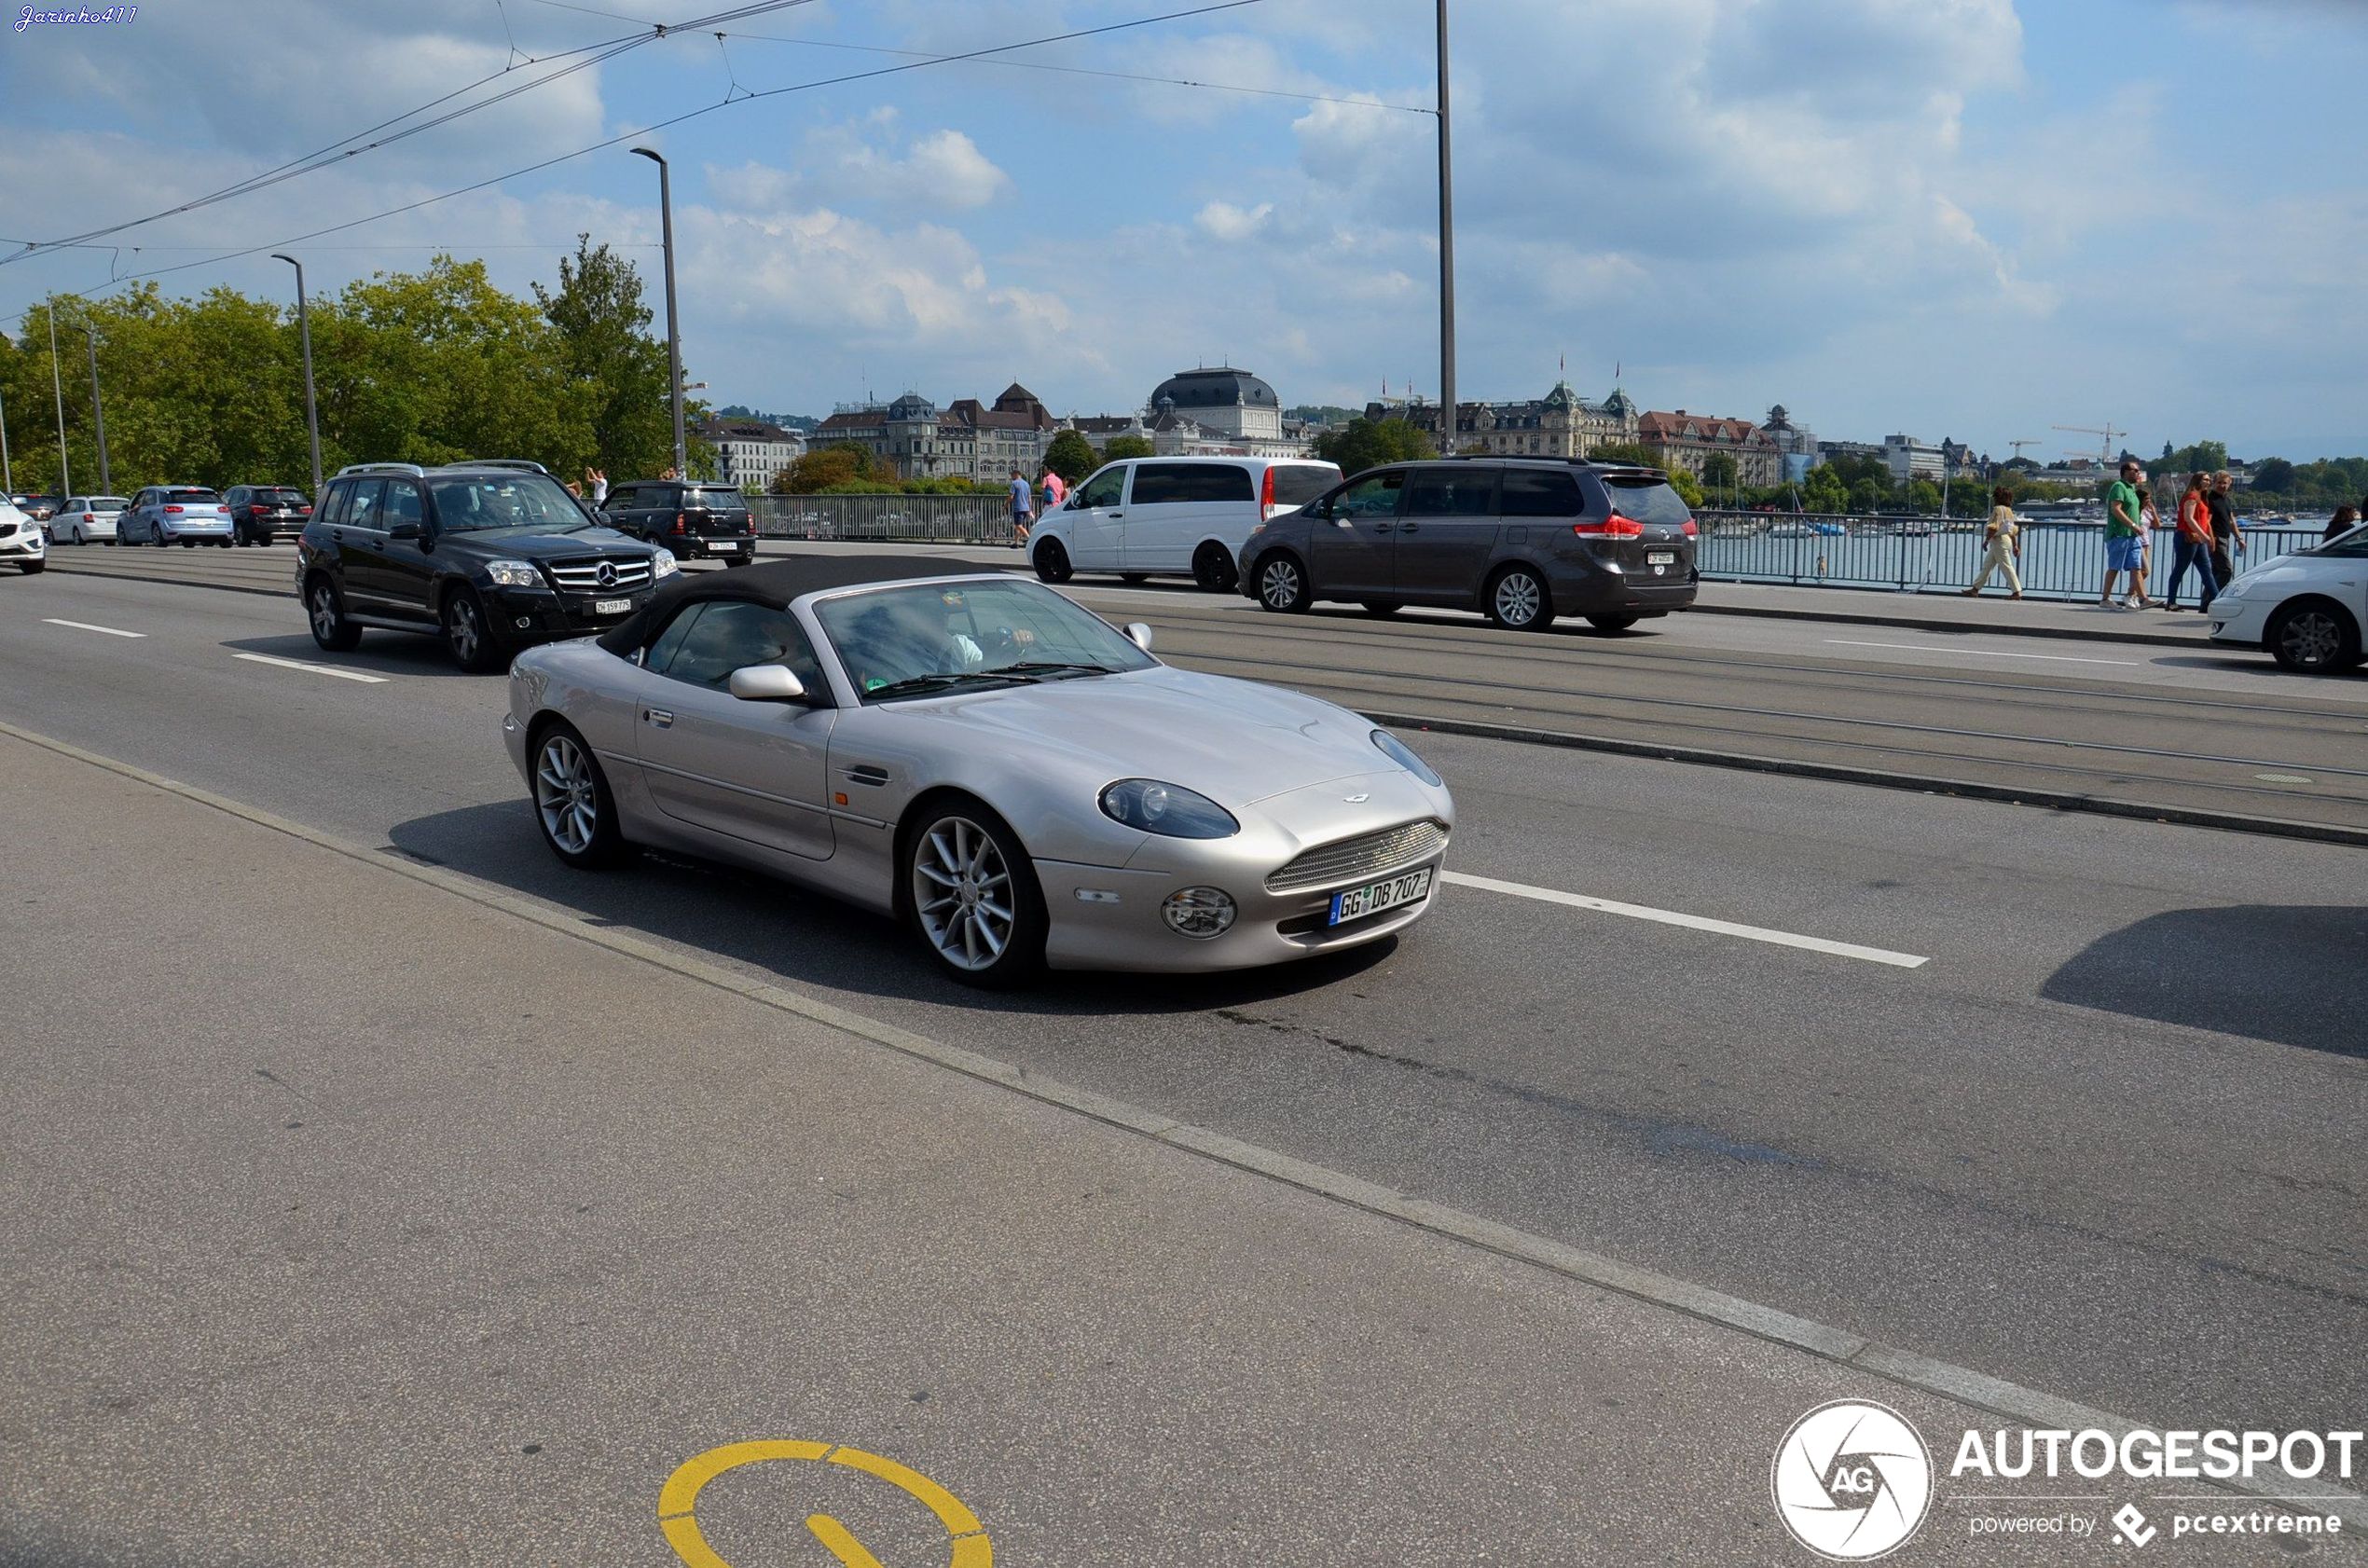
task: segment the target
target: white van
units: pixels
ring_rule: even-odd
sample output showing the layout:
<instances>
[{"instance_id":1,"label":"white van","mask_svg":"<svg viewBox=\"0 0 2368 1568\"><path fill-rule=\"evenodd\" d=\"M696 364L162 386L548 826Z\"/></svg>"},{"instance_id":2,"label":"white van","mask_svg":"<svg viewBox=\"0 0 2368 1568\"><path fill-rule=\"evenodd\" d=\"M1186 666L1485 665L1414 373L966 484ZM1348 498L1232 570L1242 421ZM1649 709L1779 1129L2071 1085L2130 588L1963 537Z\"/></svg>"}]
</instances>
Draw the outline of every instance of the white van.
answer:
<instances>
[{"instance_id":1,"label":"white van","mask_svg":"<svg viewBox=\"0 0 2368 1568\"><path fill-rule=\"evenodd\" d=\"M1065 504L1043 515L1030 533L1030 560L1044 582L1066 583L1075 571L1115 572L1131 584L1157 575L1190 575L1207 591L1231 592L1235 587L1238 554L1253 527L1302 505L1339 484L1342 476L1337 465L1315 460L1179 456L1128 459L1106 464L1072 489Z\"/></svg>"}]
</instances>

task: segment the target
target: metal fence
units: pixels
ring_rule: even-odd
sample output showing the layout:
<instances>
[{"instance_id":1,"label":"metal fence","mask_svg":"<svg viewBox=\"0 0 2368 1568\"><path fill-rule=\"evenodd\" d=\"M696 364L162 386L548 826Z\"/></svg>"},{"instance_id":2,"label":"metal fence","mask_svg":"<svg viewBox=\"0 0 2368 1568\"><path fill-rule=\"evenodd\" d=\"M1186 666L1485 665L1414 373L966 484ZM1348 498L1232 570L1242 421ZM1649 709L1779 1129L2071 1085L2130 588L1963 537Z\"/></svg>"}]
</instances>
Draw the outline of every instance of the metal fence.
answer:
<instances>
[{"instance_id":1,"label":"metal fence","mask_svg":"<svg viewBox=\"0 0 2368 1568\"><path fill-rule=\"evenodd\" d=\"M1952 591L1969 586L1981 569L1983 523L1970 519L1715 512L1696 512L1701 533L1696 558L1702 578L1715 580L1887 589L1903 592ZM2027 598L2052 599L2095 598L2101 585L2105 555L2101 525L2033 523L2021 528L2018 567ZM2233 557L2239 574L2321 539L2317 528L2243 528L2244 549ZM2173 530L2155 530L2149 555L2148 593L2165 596L2173 561ZM1990 592L2003 592L2003 576L1992 576Z\"/></svg>"},{"instance_id":2,"label":"metal fence","mask_svg":"<svg viewBox=\"0 0 2368 1568\"><path fill-rule=\"evenodd\" d=\"M984 544L1006 544L1012 538L1009 499L1002 495L763 495L748 502L760 537L802 540Z\"/></svg>"}]
</instances>

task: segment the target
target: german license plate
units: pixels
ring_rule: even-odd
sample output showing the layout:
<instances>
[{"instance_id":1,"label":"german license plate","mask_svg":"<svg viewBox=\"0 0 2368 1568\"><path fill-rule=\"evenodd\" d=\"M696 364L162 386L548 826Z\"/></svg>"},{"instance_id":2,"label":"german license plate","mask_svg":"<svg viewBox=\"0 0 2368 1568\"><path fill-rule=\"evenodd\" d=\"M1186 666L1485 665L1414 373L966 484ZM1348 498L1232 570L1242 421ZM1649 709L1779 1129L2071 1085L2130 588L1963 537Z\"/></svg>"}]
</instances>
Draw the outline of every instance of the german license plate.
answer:
<instances>
[{"instance_id":1,"label":"german license plate","mask_svg":"<svg viewBox=\"0 0 2368 1568\"><path fill-rule=\"evenodd\" d=\"M1673 564L1675 557L1674 551L1654 551L1646 552L1647 565L1667 565Z\"/></svg>"},{"instance_id":2,"label":"german license plate","mask_svg":"<svg viewBox=\"0 0 2368 1568\"><path fill-rule=\"evenodd\" d=\"M1368 886L1338 893L1331 900L1327 924L1334 925L1367 916L1425 896L1431 885L1435 868L1425 868Z\"/></svg>"},{"instance_id":3,"label":"german license plate","mask_svg":"<svg viewBox=\"0 0 2368 1568\"><path fill-rule=\"evenodd\" d=\"M630 599L618 598L596 600L593 606L593 612L597 615L610 615L628 613L632 607Z\"/></svg>"}]
</instances>

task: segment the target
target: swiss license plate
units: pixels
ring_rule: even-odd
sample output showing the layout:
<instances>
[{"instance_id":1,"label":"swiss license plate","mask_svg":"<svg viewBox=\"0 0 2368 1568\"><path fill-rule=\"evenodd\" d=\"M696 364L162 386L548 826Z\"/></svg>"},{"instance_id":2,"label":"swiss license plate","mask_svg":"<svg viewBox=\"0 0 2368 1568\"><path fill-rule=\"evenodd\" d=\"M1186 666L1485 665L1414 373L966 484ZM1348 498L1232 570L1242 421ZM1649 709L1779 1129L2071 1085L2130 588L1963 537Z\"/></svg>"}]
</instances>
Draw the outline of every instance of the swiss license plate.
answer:
<instances>
[{"instance_id":1,"label":"swiss license plate","mask_svg":"<svg viewBox=\"0 0 2368 1568\"><path fill-rule=\"evenodd\" d=\"M1338 893L1331 900L1327 924L1334 925L1367 916L1425 896L1431 885L1435 868L1427 867L1368 886Z\"/></svg>"},{"instance_id":2,"label":"swiss license plate","mask_svg":"<svg viewBox=\"0 0 2368 1568\"><path fill-rule=\"evenodd\" d=\"M596 600L593 606L593 612L597 615L610 615L627 613L632 608L631 599L618 598Z\"/></svg>"},{"instance_id":3,"label":"swiss license plate","mask_svg":"<svg viewBox=\"0 0 2368 1568\"><path fill-rule=\"evenodd\" d=\"M1674 552L1654 550L1646 552L1646 560L1648 565L1665 565L1673 564L1675 557Z\"/></svg>"}]
</instances>

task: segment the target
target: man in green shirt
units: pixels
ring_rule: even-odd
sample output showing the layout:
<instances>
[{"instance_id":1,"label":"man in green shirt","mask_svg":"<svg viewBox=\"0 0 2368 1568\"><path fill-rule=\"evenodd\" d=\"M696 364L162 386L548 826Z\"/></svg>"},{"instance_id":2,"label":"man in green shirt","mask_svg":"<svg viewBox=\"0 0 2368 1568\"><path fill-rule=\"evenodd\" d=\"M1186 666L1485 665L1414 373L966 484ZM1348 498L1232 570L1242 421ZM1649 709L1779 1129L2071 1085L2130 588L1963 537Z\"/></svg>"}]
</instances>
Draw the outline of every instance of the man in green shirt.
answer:
<instances>
[{"instance_id":1,"label":"man in green shirt","mask_svg":"<svg viewBox=\"0 0 2368 1568\"><path fill-rule=\"evenodd\" d=\"M2108 488L2105 533L2106 563L2100 603L2106 607L2124 608L2124 601L2115 599L2114 589L2120 573L2128 572L2132 593L2127 607L2143 608L2143 468L2134 460L2125 460L2118 479Z\"/></svg>"}]
</instances>

